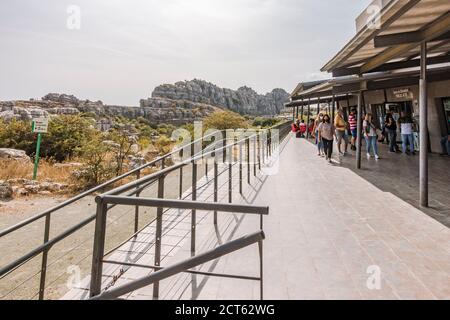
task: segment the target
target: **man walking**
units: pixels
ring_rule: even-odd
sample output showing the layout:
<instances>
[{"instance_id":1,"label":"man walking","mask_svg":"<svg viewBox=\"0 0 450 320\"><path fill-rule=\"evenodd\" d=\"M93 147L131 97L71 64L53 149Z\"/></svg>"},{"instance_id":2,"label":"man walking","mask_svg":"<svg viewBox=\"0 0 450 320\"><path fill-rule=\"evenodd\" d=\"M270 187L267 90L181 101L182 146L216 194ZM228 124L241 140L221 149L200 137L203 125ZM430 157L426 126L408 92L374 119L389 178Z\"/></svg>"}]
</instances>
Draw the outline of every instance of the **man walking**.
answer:
<instances>
[{"instance_id":1,"label":"man walking","mask_svg":"<svg viewBox=\"0 0 450 320\"><path fill-rule=\"evenodd\" d=\"M339 109L337 115L335 116L334 123L336 130L335 135L336 133L337 145L339 154L345 155L347 153L348 145L347 127L347 123L344 119L344 117L342 109ZM345 148L343 153L341 147L342 141L343 139L344 141L344 146Z\"/></svg>"},{"instance_id":2,"label":"man walking","mask_svg":"<svg viewBox=\"0 0 450 320\"><path fill-rule=\"evenodd\" d=\"M401 112L401 116L398 121L401 129L402 141L402 148L403 154L407 154L407 144L409 144L410 155L415 155L414 146L413 125L413 121L411 117L404 112Z\"/></svg>"},{"instance_id":3,"label":"man walking","mask_svg":"<svg viewBox=\"0 0 450 320\"><path fill-rule=\"evenodd\" d=\"M397 143L397 125L394 119L393 115L391 111L390 111L386 114L385 125L385 129L387 133L389 141L389 152L394 153L398 152L399 150Z\"/></svg>"}]
</instances>

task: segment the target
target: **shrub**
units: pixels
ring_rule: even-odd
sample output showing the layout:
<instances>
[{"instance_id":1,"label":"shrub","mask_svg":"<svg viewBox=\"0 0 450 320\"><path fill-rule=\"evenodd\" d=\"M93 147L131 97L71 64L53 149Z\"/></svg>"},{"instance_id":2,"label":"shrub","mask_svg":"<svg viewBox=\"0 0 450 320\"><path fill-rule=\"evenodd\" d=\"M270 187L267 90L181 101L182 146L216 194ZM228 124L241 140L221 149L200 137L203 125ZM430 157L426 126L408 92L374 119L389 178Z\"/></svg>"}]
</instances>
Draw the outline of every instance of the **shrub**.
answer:
<instances>
[{"instance_id":1,"label":"shrub","mask_svg":"<svg viewBox=\"0 0 450 320\"><path fill-rule=\"evenodd\" d=\"M248 128L248 123L245 118L238 114L230 111L216 111L205 118L203 122L205 129L215 129L219 130L234 129L238 129L242 128L243 129Z\"/></svg>"}]
</instances>

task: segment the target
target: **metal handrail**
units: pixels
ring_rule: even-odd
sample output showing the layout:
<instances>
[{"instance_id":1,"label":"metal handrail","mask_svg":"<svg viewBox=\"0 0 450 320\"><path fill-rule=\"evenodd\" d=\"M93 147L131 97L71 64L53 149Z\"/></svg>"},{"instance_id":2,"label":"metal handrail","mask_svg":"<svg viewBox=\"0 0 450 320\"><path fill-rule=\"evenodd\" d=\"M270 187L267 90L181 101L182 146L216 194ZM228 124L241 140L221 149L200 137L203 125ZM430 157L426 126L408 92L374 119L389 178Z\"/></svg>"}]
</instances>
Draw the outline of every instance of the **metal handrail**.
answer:
<instances>
[{"instance_id":1,"label":"metal handrail","mask_svg":"<svg viewBox=\"0 0 450 320\"><path fill-rule=\"evenodd\" d=\"M158 282L182 272L186 272L190 269L216 259L244 248L257 243L261 244L265 238L264 231L259 231L221 245L216 248L173 265L159 270L147 276L117 287L113 289L108 290L101 294L90 298L93 300L104 300L115 299L132 292ZM262 273L258 279L258 280L263 281ZM262 295L263 291L261 289L261 300L264 299Z\"/></svg>"},{"instance_id":2,"label":"metal handrail","mask_svg":"<svg viewBox=\"0 0 450 320\"><path fill-rule=\"evenodd\" d=\"M162 161L173 155L182 151L186 148L195 144L201 141L210 136L212 136L216 133L211 133L201 138L196 140L185 146L178 148L167 154L159 157L139 167L125 173L77 195L63 202L58 205L48 209L36 215L22 221L12 226L0 231L0 238L27 225L44 217L83 198L107 187L123 179L141 171Z\"/></svg>"},{"instance_id":3,"label":"metal handrail","mask_svg":"<svg viewBox=\"0 0 450 320\"><path fill-rule=\"evenodd\" d=\"M159 267L162 238L162 220L164 212L160 209L165 208L191 210L191 215L195 216L196 210L233 213L255 214L260 216L260 229L262 232L263 226L263 216L269 214L269 207L244 205L190 201L144 198L116 196L110 195L101 195L96 197L97 207L97 212L95 230L94 246L92 264L90 291L90 297L100 294L105 253L104 253L106 229L106 222L109 204L134 206L157 207L160 211L158 215L159 224L157 224L155 252L156 267ZM154 285L154 297L158 297L159 293L159 284ZM191 227L191 237L195 237L195 226ZM195 252L195 247L193 251L191 252Z\"/></svg>"}]
</instances>

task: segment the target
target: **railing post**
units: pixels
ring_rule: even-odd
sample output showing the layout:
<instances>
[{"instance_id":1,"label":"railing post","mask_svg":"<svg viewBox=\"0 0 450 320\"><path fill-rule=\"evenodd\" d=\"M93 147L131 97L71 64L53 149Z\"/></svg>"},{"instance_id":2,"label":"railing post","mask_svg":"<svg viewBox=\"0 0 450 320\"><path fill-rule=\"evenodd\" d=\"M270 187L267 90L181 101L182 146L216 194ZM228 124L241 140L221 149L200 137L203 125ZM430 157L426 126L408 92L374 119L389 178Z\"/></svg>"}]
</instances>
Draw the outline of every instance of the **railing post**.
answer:
<instances>
[{"instance_id":1,"label":"railing post","mask_svg":"<svg viewBox=\"0 0 450 320\"><path fill-rule=\"evenodd\" d=\"M107 205L101 197L96 198L97 205L96 218L94 240L93 254L91 274L90 293L90 297L98 296L101 292L102 275L103 267L103 260L105 243L106 225Z\"/></svg>"},{"instance_id":2,"label":"railing post","mask_svg":"<svg viewBox=\"0 0 450 320\"><path fill-rule=\"evenodd\" d=\"M242 142L239 142L239 191L242 196L243 192L242 184L243 176L243 167L242 163L243 159L242 152L243 154Z\"/></svg>"},{"instance_id":3,"label":"railing post","mask_svg":"<svg viewBox=\"0 0 450 320\"><path fill-rule=\"evenodd\" d=\"M232 203L232 193L233 183L232 179L233 155L233 151L234 145L233 147L234 142L233 140L233 144L231 146L229 153L228 173L228 202L231 203Z\"/></svg>"},{"instance_id":4,"label":"railing post","mask_svg":"<svg viewBox=\"0 0 450 320\"><path fill-rule=\"evenodd\" d=\"M40 281L39 296L39 300L43 300L44 298L45 289L46 277L47 268L48 252L49 249L45 249L42 254L41 272ZM50 228L50 222L51 216L49 212L46 216L45 221L44 239L44 243L48 242L49 240Z\"/></svg>"},{"instance_id":5,"label":"railing post","mask_svg":"<svg viewBox=\"0 0 450 320\"><path fill-rule=\"evenodd\" d=\"M156 227L155 244L155 266L159 268L161 261L161 254L162 232L162 220L163 212L164 208L158 206L157 211ZM163 175L158 178L158 198L164 198L164 188L165 176ZM155 282L153 286L153 298L159 298L159 282Z\"/></svg>"},{"instance_id":6,"label":"railing post","mask_svg":"<svg viewBox=\"0 0 450 320\"><path fill-rule=\"evenodd\" d=\"M135 207L135 214L134 229L134 233L137 233L139 229L139 207L137 204ZM141 171L139 169L136 174L136 180L139 180L140 178ZM140 196L140 192L137 192L136 195L136 197L138 197ZM137 184L136 188L139 189L139 187Z\"/></svg>"},{"instance_id":7,"label":"railing post","mask_svg":"<svg viewBox=\"0 0 450 320\"><path fill-rule=\"evenodd\" d=\"M260 240L258 243L259 250L260 274L260 300L263 300L264 298L264 289L263 270L263 242Z\"/></svg>"},{"instance_id":8,"label":"railing post","mask_svg":"<svg viewBox=\"0 0 450 320\"><path fill-rule=\"evenodd\" d=\"M257 164L256 159L257 159L256 152L256 142L257 136L254 136L253 141L253 168L255 178L257 174L256 167Z\"/></svg>"},{"instance_id":9,"label":"railing post","mask_svg":"<svg viewBox=\"0 0 450 320\"><path fill-rule=\"evenodd\" d=\"M191 212L191 256L195 255L196 245L196 211L194 208ZM193 161L192 176L192 201L196 201L197 197L197 164L195 160Z\"/></svg>"},{"instance_id":10,"label":"railing post","mask_svg":"<svg viewBox=\"0 0 450 320\"><path fill-rule=\"evenodd\" d=\"M180 167L179 185L179 197L181 201L183 194L183 166ZM183 148L181 151L181 157L183 160L183 154L184 156Z\"/></svg>"},{"instance_id":11,"label":"railing post","mask_svg":"<svg viewBox=\"0 0 450 320\"><path fill-rule=\"evenodd\" d=\"M257 158L258 164L258 168L260 172L261 170L261 142L260 144L261 136L259 131L258 134L256 138L257 140L257 154L258 160Z\"/></svg>"},{"instance_id":12,"label":"railing post","mask_svg":"<svg viewBox=\"0 0 450 320\"><path fill-rule=\"evenodd\" d=\"M214 202L218 202L218 164L216 158L214 161ZM214 225L217 225L217 211L214 211Z\"/></svg>"},{"instance_id":13,"label":"railing post","mask_svg":"<svg viewBox=\"0 0 450 320\"><path fill-rule=\"evenodd\" d=\"M251 183L250 179L251 173L250 154L250 138L247 138L246 141L246 150L247 168L247 181L249 185Z\"/></svg>"}]
</instances>

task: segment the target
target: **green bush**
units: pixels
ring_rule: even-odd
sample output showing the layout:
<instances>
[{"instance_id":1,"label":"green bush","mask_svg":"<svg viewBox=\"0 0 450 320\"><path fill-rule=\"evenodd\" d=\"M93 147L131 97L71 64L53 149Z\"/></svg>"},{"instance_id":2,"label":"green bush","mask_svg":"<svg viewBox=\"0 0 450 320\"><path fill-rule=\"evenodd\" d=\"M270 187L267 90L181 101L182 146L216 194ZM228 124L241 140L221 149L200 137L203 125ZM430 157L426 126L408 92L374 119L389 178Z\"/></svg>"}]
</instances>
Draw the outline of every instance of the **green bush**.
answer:
<instances>
[{"instance_id":1,"label":"green bush","mask_svg":"<svg viewBox=\"0 0 450 320\"><path fill-rule=\"evenodd\" d=\"M215 129L219 130L234 129L243 129L248 128L248 123L246 119L240 115L234 112L228 111L216 111L205 118L203 122L205 129Z\"/></svg>"}]
</instances>

